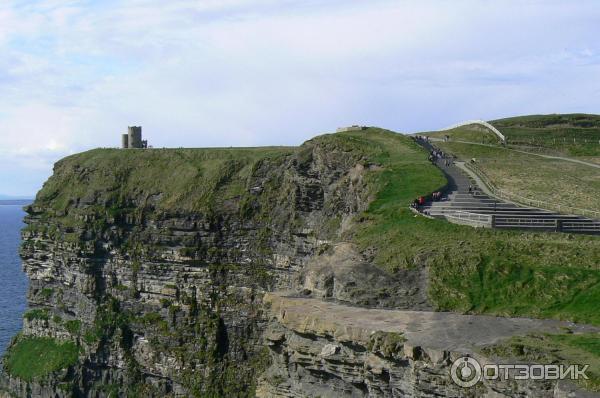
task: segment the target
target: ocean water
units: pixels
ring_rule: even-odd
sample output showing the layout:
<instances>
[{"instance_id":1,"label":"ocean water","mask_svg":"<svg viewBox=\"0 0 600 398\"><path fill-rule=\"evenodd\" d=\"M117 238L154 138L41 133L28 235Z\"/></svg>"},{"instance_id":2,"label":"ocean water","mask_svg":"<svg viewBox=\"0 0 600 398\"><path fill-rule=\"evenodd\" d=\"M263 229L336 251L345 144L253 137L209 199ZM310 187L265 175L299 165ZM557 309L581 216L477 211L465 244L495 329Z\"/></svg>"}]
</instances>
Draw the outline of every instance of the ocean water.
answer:
<instances>
[{"instance_id":1,"label":"ocean water","mask_svg":"<svg viewBox=\"0 0 600 398\"><path fill-rule=\"evenodd\" d=\"M26 301L27 279L22 270L21 263L18 253L20 242L20 231L23 226L22 220L25 213L22 209L23 203L6 205L13 202L0 202L0 356L4 353L12 337L22 328L22 316L26 308Z\"/></svg>"}]
</instances>

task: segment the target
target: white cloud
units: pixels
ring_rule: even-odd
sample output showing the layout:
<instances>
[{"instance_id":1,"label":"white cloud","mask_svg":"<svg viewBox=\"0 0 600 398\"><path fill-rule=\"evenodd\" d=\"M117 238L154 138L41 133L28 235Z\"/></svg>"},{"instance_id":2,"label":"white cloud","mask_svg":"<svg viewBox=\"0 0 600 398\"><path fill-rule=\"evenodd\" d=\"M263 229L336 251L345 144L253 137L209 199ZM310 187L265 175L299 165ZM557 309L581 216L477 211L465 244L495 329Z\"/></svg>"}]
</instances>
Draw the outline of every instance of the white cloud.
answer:
<instances>
[{"instance_id":1,"label":"white cloud","mask_svg":"<svg viewBox=\"0 0 600 398\"><path fill-rule=\"evenodd\" d=\"M33 2L7 1L0 8L0 153L22 158L23 172L48 168L50 160L88 147L118 145L120 133L127 125L142 124L149 140L157 146L209 146L295 144L340 124L363 122L403 131L436 128L467 118L488 118L527 113L581 111L593 112L600 104L597 93L600 85L599 9L594 1L557 2L395 1L238 0L108 1L104 2L47 0ZM0 191L9 191L5 182Z\"/></svg>"}]
</instances>

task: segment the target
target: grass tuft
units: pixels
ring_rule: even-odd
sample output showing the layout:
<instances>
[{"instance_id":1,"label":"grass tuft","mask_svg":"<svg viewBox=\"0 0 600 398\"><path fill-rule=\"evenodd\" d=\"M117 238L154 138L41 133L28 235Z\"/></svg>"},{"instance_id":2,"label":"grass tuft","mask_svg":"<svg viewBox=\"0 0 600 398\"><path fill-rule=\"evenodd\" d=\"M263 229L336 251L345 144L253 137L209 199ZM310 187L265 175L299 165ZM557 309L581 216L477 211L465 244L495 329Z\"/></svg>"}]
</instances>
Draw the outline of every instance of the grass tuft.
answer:
<instances>
[{"instance_id":1,"label":"grass tuft","mask_svg":"<svg viewBox=\"0 0 600 398\"><path fill-rule=\"evenodd\" d=\"M36 337L20 337L14 345L10 347L4 360L6 370L12 375L20 378L26 381L30 381L36 378L42 377L56 371L67 368L77 362L79 353L79 349L75 343L71 342L60 342L52 338Z\"/></svg>"}]
</instances>

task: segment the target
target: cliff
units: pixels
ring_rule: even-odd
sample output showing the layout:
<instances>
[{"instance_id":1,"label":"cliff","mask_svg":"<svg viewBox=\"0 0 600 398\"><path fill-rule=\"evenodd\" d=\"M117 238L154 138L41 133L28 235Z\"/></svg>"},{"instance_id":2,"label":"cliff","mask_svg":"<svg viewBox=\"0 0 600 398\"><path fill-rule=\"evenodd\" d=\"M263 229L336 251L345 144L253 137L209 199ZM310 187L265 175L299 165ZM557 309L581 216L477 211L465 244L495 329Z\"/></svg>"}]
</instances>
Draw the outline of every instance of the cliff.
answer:
<instances>
[{"instance_id":1,"label":"cliff","mask_svg":"<svg viewBox=\"0 0 600 398\"><path fill-rule=\"evenodd\" d=\"M600 288L600 274L594 260L600 256L599 239L584 237L552 237L480 231L416 217L406 208L415 196L439 189L445 182L440 172L428 163L425 155L408 137L373 128L363 131L320 136L296 148L95 150L62 159L27 212L21 255L30 282L28 296L30 309L24 316L22 334L16 336L4 360L0 389L18 397L252 396L256 395L319 396L324 391L313 386L333 382L339 391L388 396L394 391L385 372L396 372L396 361L406 362L406 347L387 328L376 342L366 334L380 335L372 328L339 340L336 331L305 330L272 312L274 307L297 306L295 301L276 302L264 293L288 290L303 300L333 301L370 310L377 307L431 312L437 310L558 318L599 324L594 298ZM319 368L318 380L298 373L316 358L316 349L326 342L340 348L327 348L348 357L339 359L349 378L340 376L340 369ZM366 375L355 370L371 360L382 365L374 386L356 381ZM342 313L343 307L318 307L300 307L312 323L329 311ZM434 391L436 387L426 388L406 374L402 381L405 391ZM431 384L444 383L443 367L428 375ZM308 362L295 365L283 358L304 356ZM420 362L409 363L411 369L428 368Z\"/></svg>"},{"instance_id":2,"label":"cliff","mask_svg":"<svg viewBox=\"0 0 600 398\"><path fill-rule=\"evenodd\" d=\"M18 396L109 396L112 391L137 395L210 396L252 395L257 373L265 367L266 354L259 339L266 324L261 305L262 292L293 286L294 276L312 256L322 251L350 225L353 216L367 207L371 195L363 174L376 165L369 163L361 146L349 137L332 136L315 139L298 148L121 151L100 149L69 157L56 164L54 173L27 211L21 256L30 282L28 298L31 309L25 316L22 335L14 341L3 386ZM19 357L43 345L52 345L56 358L44 358L48 363L40 369L19 366ZM73 342L75 346L61 346L63 341Z\"/></svg>"}]
</instances>

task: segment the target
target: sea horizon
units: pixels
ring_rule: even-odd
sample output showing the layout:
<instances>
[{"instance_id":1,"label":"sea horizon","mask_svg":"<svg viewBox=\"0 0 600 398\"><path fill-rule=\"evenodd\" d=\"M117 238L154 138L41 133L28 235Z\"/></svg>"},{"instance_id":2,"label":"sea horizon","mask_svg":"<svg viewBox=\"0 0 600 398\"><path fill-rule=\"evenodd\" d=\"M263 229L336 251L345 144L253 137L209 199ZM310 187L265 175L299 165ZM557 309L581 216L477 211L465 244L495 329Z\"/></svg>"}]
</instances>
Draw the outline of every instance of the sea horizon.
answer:
<instances>
[{"instance_id":1,"label":"sea horizon","mask_svg":"<svg viewBox=\"0 0 600 398\"><path fill-rule=\"evenodd\" d=\"M25 213L22 207L32 201L0 200L0 245L0 278L3 282L3 289L0 289L0 333L0 356L4 353L12 338L22 329L22 317L27 307L26 299L27 287L27 279L22 269L21 260L19 256L19 248L21 240L20 232L24 225L23 220Z\"/></svg>"}]
</instances>

